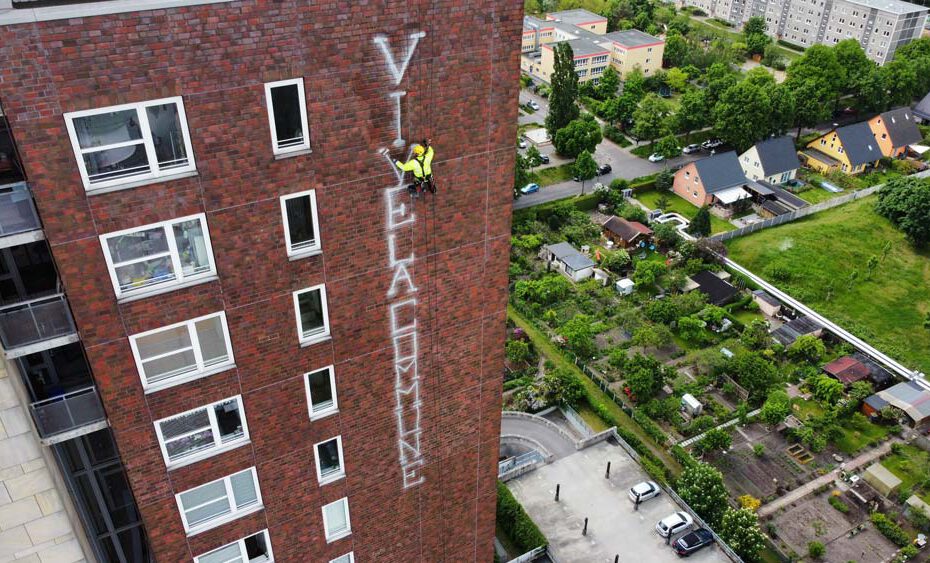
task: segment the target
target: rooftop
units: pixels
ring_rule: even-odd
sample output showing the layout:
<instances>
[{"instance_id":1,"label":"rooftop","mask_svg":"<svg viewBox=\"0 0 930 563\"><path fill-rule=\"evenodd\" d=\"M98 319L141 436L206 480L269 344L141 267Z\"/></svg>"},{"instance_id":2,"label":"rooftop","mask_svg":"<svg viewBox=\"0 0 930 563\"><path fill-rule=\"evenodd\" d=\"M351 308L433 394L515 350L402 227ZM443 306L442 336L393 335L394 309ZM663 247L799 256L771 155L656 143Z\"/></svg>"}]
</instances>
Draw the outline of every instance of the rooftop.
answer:
<instances>
[{"instance_id":1,"label":"rooftop","mask_svg":"<svg viewBox=\"0 0 930 563\"><path fill-rule=\"evenodd\" d=\"M734 151L729 151L698 160L694 162L698 174L707 194L711 194L728 188L745 184L747 180Z\"/></svg>"},{"instance_id":2,"label":"rooftop","mask_svg":"<svg viewBox=\"0 0 930 563\"><path fill-rule=\"evenodd\" d=\"M815 321L806 316L801 316L786 323L771 333L773 337L780 343L785 346L789 346L800 336L814 333L823 329L823 327Z\"/></svg>"},{"instance_id":3,"label":"rooftop","mask_svg":"<svg viewBox=\"0 0 930 563\"><path fill-rule=\"evenodd\" d=\"M853 166L855 166L879 160L883 156L875 139L871 129L867 122L861 122L838 128L835 131L842 144L848 159Z\"/></svg>"},{"instance_id":4,"label":"rooftop","mask_svg":"<svg viewBox=\"0 0 930 563\"><path fill-rule=\"evenodd\" d=\"M787 136L771 138L759 142L755 145L763 171L766 176L770 176L799 168L800 164L793 140Z\"/></svg>"},{"instance_id":5,"label":"rooftop","mask_svg":"<svg viewBox=\"0 0 930 563\"><path fill-rule=\"evenodd\" d=\"M654 232L648 227L636 221L630 221L612 215L604 224L604 228L614 233L627 242L631 242L637 237L641 235L649 236Z\"/></svg>"},{"instance_id":6,"label":"rooftop","mask_svg":"<svg viewBox=\"0 0 930 563\"><path fill-rule=\"evenodd\" d=\"M846 0L849 2L867 7L896 14L906 14L923 11L924 12L928 11L927 7L899 0Z\"/></svg>"},{"instance_id":7,"label":"rooftop","mask_svg":"<svg viewBox=\"0 0 930 563\"><path fill-rule=\"evenodd\" d=\"M703 270L691 276L691 279L698 285L697 289L708 296L708 302L715 305L721 305L726 303L732 299L739 291L738 289L708 270Z\"/></svg>"},{"instance_id":8,"label":"rooftop","mask_svg":"<svg viewBox=\"0 0 930 563\"><path fill-rule=\"evenodd\" d=\"M574 25L580 25L601 22L606 22L607 18L583 9L571 9L562 11L554 12L548 14L547 19L562 21Z\"/></svg>"},{"instance_id":9,"label":"rooftop","mask_svg":"<svg viewBox=\"0 0 930 563\"><path fill-rule=\"evenodd\" d=\"M569 242L562 242L551 245L545 247L558 259L574 270L578 271L586 268L595 266L594 261L577 250Z\"/></svg>"},{"instance_id":10,"label":"rooftop","mask_svg":"<svg viewBox=\"0 0 930 563\"><path fill-rule=\"evenodd\" d=\"M930 120L930 93L928 93L918 104L914 106L914 114L919 117L926 120Z\"/></svg>"},{"instance_id":11,"label":"rooftop","mask_svg":"<svg viewBox=\"0 0 930 563\"><path fill-rule=\"evenodd\" d=\"M836 359L824 366L823 369L826 373L834 377L845 384L850 384L854 382L867 379L870 374L869 368L852 356L847 356Z\"/></svg>"},{"instance_id":12,"label":"rooftop","mask_svg":"<svg viewBox=\"0 0 930 563\"><path fill-rule=\"evenodd\" d=\"M604 37L627 48L634 48L640 46L662 43L662 39L635 29L618 31L607 33Z\"/></svg>"},{"instance_id":13,"label":"rooftop","mask_svg":"<svg viewBox=\"0 0 930 563\"><path fill-rule=\"evenodd\" d=\"M917 126L915 118L910 108L906 107L902 107L882 113L879 117L882 120L894 147L902 147L921 142L924 137Z\"/></svg>"},{"instance_id":14,"label":"rooftop","mask_svg":"<svg viewBox=\"0 0 930 563\"><path fill-rule=\"evenodd\" d=\"M906 381L895 385L887 389L878 392L877 395L886 401L891 405L903 410L912 420L918 423L929 417L930 417L930 391L926 390L917 383L912 381Z\"/></svg>"},{"instance_id":15,"label":"rooftop","mask_svg":"<svg viewBox=\"0 0 930 563\"><path fill-rule=\"evenodd\" d=\"M609 54L610 51L606 47L602 46L590 39L586 38L580 38L564 42L571 47L575 59L576 58L585 57L600 54Z\"/></svg>"},{"instance_id":16,"label":"rooftop","mask_svg":"<svg viewBox=\"0 0 930 563\"><path fill-rule=\"evenodd\" d=\"M782 304L779 300L764 290L759 289L752 292L754 296L755 296L764 302L772 306L781 306Z\"/></svg>"}]
</instances>

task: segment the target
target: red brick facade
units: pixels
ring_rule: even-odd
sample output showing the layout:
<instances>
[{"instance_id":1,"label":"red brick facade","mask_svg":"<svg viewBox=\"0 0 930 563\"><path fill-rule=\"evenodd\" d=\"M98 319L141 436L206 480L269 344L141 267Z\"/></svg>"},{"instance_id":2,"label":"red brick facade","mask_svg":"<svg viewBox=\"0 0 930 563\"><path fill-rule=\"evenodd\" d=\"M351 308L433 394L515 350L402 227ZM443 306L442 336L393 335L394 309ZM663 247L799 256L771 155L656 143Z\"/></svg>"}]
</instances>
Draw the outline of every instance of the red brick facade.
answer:
<instances>
[{"instance_id":1,"label":"red brick facade","mask_svg":"<svg viewBox=\"0 0 930 563\"><path fill-rule=\"evenodd\" d=\"M353 550L358 562L491 561L492 554L516 110L521 2L446 0L355 3L253 0L0 27L0 100L10 120L59 270L157 560L178 563L268 527L276 562L324 562ZM376 151L394 140L394 104L387 93L405 89L404 136L408 141L431 135L437 154L433 167L440 193L417 204L415 276L418 285L424 484L404 490L398 462L393 360L385 295L390 285L383 190L397 181ZM182 95L197 165L198 176L88 196L83 187L61 113ZM219 280L117 305L98 235L197 213L206 213ZM129 335L225 309L237 368L165 390L144 394L127 339ZM242 393L252 443L181 468L166 470L152 421ZM251 466L256 466L265 509L192 537L185 535L174 494ZM263 82L298 77L304 77L313 154L276 160L272 154ZM279 196L316 189L323 254L289 262L285 249ZM326 283L332 339L309 347L299 347L291 292L320 283ZM335 365L340 414L310 422L302 374L330 364ZM322 487L316 481L312 444L341 434L347 477ZM398 57L406 47L406 36L424 31L402 83L396 89L372 37L384 33ZM327 545L319 507L345 496L349 498L353 534Z\"/></svg>"}]
</instances>

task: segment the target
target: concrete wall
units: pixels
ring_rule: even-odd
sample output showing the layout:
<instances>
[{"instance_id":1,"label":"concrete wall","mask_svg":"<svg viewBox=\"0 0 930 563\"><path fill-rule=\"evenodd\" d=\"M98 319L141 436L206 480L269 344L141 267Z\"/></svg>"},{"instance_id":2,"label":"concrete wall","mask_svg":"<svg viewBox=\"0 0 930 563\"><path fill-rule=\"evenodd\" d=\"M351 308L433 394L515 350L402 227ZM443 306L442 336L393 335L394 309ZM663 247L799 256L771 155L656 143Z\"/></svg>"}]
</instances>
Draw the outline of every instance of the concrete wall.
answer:
<instances>
[{"instance_id":1,"label":"concrete wall","mask_svg":"<svg viewBox=\"0 0 930 563\"><path fill-rule=\"evenodd\" d=\"M0 560L25 563L71 563L92 560L89 550L86 558L79 536L84 532L69 504L70 500L58 473L58 468L49 449L40 444L21 396L15 368L8 370L5 360L0 360Z\"/></svg>"}]
</instances>

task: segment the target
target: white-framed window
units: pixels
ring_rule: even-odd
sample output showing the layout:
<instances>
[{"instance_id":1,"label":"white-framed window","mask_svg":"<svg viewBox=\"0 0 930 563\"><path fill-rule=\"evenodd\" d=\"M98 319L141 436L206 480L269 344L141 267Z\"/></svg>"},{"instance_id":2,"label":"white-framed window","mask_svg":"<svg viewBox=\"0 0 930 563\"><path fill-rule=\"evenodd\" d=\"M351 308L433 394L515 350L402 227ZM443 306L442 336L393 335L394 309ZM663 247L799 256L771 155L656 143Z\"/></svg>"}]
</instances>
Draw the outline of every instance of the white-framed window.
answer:
<instances>
[{"instance_id":1,"label":"white-framed window","mask_svg":"<svg viewBox=\"0 0 930 563\"><path fill-rule=\"evenodd\" d=\"M325 285L321 284L316 286L294 292L293 297L299 340L301 344L308 344L324 340L330 336Z\"/></svg>"},{"instance_id":2,"label":"white-framed window","mask_svg":"<svg viewBox=\"0 0 930 563\"><path fill-rule=\"evenodd\" d=\"M195 557L194 563L272 563L274 559L268 530L266 529L202 555Z\"/></svg>"},{"instance_id":3,"label":"white-framed window","mask_svg":"<svg viewBox=\"0 0 930 563\"><path fill-rule=\"evenodd\" d=\"M329 563L354 563L355 561L354 556L354 552L350 552L346 554L331 560Z\"/></svg>"},{"instance_id":4,"label":"white-framed window","mask_svg":"<svg viewBox=\"0 0 930 563\"><path fill-rule=\"evenodd\" d=\"M305 374L304 379L310 419L315 420L325 417L338 411L338 406L333 365Z\"/></svg>"},{"instance_id":5,"label":"white-framed window","mask_svg":"<svg viewBox=\"0 0 930 563\"><path fill-rule=\"evenodd\" d=\"M347 536L351 534L351 528L348 501L346 497L322 507L323 520L325 536L327 543L334 541Z\"/></svg>"},{"instance_id":6,"label":"white-framed window","mask_svg":"<svg viewBox=\"0 0 930 563\"><path fill-rule=\"evenodd\" d=\"M273 152L277 155L310 149L307 113L303 78L266 83L265 88L266 98Z\"/></svg>"},{"instance_id":7,"label":"white-framed window","mask_svg":"<svg viewBox=\"0 0 930 563\"><path fill-rule=\"evenodd\" d=\"M230 368L235 365L225 312L219 312L130 336L129 341L144 390L150 392L169 387Z\"/></svg>"},{"instance_id":8,"label":"white-framed window","mask_svg":"<svg viewBox=\"0 0 930 563\"><path fill-rule=\"evenodd\" d=\"M316 467L318 482L321 485L335 481L345 477L345 472L341 436L338 436L315 444L314 448Z\"/></svg>"},{"instance_id":9,"label":"white-framed window","mask_svg":"<svg viewBox=\"0 0 930 563\"><path fill-rule=\"evenodd\" d=\"M249 438L247 423L241 396L237 395L206 406L196 408L155 422L156 433L163 456L168 467L174 467L208 457L246 443Z\"/></svg>"},{"instance_id":10,"label":"white-framed window","mask_svg":"<svg viewBox=\"0 0 930 563\"><path fill-rule=\"evenodd\" d=\"M89 191L145 180L168 177L196 170L182 97L168 98L67 113L63 115L85 189Z\"/></svg>"},{"instance_id":11,"label":"white-framed window","mask_svg":"<svg viewBox=\"0 0 930 563\"><path fill-rule=\"evenodd\" d=\"M280 200L287 252L288 256L297 256L313 254L321 251L321 244L315 190L310 190L280 197Z\"/></svg>"},{"instance_id":12,"label":"white-framed window","mask_svg":"<svg viewBox=\"0 0 930 563\"><path fill-rule=\"evenodd\" d=\"M255 467L245 470L185 491L176 495L177 501L185 530L190 536L233 520L262 508L262 501Z\"/></svg>"},{"instance_id":13,"label":"white-framed window","mask_svg":"<svg viewBox=\"0 0 930 563\"><path fill-rule=\"evenodd\" d=\"M100 238L105 258L117 298L149 293L215 276L216 270L205 214L194 215L101 235Z\"/></svg>"}]
</instances>

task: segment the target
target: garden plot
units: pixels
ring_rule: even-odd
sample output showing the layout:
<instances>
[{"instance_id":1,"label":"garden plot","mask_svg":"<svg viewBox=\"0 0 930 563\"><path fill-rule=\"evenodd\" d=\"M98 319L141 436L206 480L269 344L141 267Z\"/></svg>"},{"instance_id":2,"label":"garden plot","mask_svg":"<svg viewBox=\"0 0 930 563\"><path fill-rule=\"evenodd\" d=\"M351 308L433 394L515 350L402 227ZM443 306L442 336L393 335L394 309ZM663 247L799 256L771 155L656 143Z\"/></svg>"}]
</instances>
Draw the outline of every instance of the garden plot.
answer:
<instances>
[{"instance_id":1,"label":"garden plot","mask_svg":"<svg viewBox=\"0 0 930 563\"><path fill-rule=\"evenodd\" d=\"M828 500L830 495L825 493L803 499L795 506L777 514L770 522L769 531L774 531L778 544L788 555L807 556L809 542L817 541L825 545L826 551L821 561L841 563L852 561L859 563L875 563L885 560L896 551L896 547L868 523L868 514L847 499L843 500L850 509L848 513L844 514L829 504ZM850 531L865 522L865 529L850 537Z\"/></svg>"},{"instance_id":2,"label":"garden plot","mask_svg":"<svg viewBox=\"0 0 930 563\"><path fill-rule=\"evenodd\" d=\"M814 472L808 467L802 467L789 457L786 452L789 444L781 434L767 431L761 424L752 424L733 433L733 446L729 453L717 456L709 461L723 473L725 482L735 497L747 494L763 500L773 498L781 488L793 489L810 480ZM762 445L762 455L757 455L753 448L756 445Z\"/></svg>"}]
</instances>

